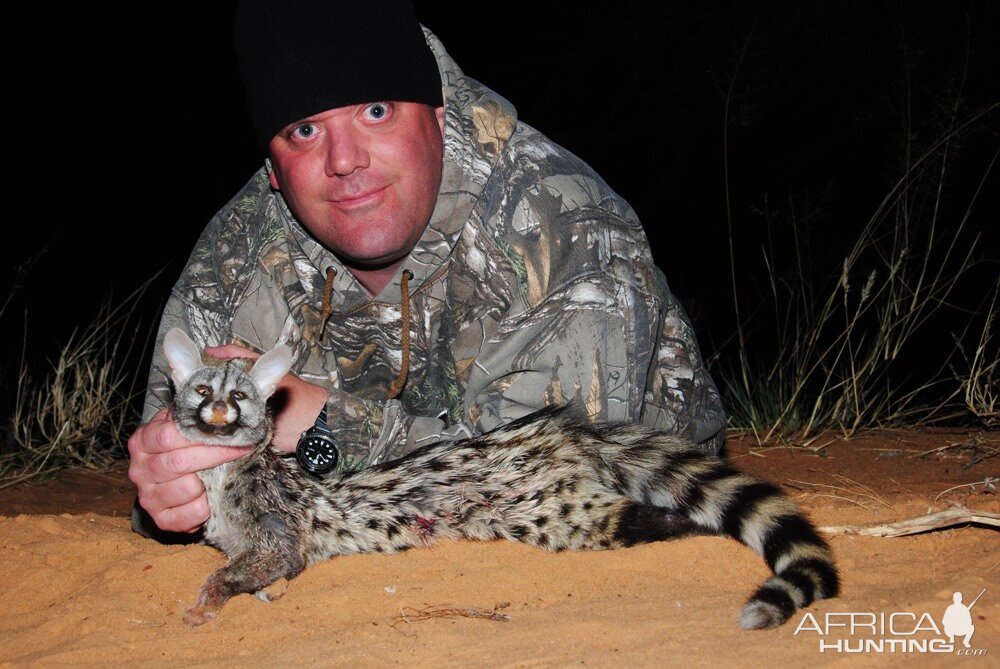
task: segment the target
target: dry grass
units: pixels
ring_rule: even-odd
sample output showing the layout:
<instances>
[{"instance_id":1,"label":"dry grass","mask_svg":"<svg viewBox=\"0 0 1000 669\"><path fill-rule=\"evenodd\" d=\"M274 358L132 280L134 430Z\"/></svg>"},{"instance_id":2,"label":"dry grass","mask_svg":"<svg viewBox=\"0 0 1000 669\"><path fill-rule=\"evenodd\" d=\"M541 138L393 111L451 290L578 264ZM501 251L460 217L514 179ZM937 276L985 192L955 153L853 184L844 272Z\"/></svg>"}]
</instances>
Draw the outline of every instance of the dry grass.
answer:
<instances>
[{"instance_id":1,"label":"dry grass","mask_svg":"<svg viewBox=\"0 0 1000 669\"><path fill-rule=\"evenodd\" d=\"M107 468L125 455L123 434L139 419L132 405L140 375L127 362L135 344L143 341L134 311L136 303L147 283L117 306L106 303L92 323L81 331L75 332L61 349L51 371L39 382L31 376L26 362L22 359L13 409L5 427L7 445L0 459L0 488L44 477L67 467Z\"/></svg>"},{"instance_id":2,"label":"dry grass","mask_svg":"<svg viewBox=\"0 0 1000 669\"><path fill-rule=\"evenodd\" d=\"M992 328L995 319L997 294L1000 293L1000 280L993 290L990 306L987 311L983 327L971 355L967 354L960 337L955 336L955 345L965 364L966 372L960 373L952 369L953 375L960 387L965 406L971 414L981 421L988 428L1000 427L1000 391L998 387L997 374L1000 361L997 351L998 347L992 339Z\"/></svg>"},{"instance_id":3,"label":"dry grass","mask_svg":"<svg viewBox=\"0 0 1000 669\"><path fill-rule=\"evenodd\" d=\"M834 480L837 484L825 484L794 480L789 480L790 487L801 489L804 485L807 490L804 496L836 499L847 502L877 513L880 508L892 508L889 504L872 488L841 475L821 472Z\"/></svg>"},{"instance_id":4,"label":"dry grass","mask_svg":"<svg viewBox=\"0 0 1000 669\"><path fill-rule=\"evenodd\" d=\"M804 441L822 429L835 429L847 439L863 428L895 426L918 427L937 420L971 414L990 426L997 422L996 349L990 342L993 306L958 384L947 373L956 349L951 343L931 346L915 341L931 322L947 322L956 288L976 266L978 235L965 227L996 163L1000 148L983 169L977 188L953 218L943 219L953 196L946 192L957 146L979 132L986 132L1000 109L1000 102L960 119L957 101L941 137L913 158L909 146L904 171L864 226L835 272L818 268L803 255L795 202L789 199L786 219L793 251L785 267L771 251L763 253L770 286L770 295L749 297L733 282L733 299L738 328L726 346L736 346L728 367L717 372L734 427L751 428L759 445L789 433ZM765 203L763 215L771 228L771 213ZM914 378L917 367L925 376ZM977 316L965 314L968 323Z\"/></svg>"}]
</instances>

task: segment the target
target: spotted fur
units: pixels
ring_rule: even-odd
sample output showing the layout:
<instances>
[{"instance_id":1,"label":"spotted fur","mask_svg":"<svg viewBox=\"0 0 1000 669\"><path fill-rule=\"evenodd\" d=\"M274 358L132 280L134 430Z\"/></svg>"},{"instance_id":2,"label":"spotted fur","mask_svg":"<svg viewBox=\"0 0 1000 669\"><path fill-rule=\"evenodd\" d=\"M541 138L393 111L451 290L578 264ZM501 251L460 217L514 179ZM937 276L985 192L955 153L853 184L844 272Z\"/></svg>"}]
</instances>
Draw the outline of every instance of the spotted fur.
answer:
<instances>
[{"instance_id":1,"label":"spotted fur","mask_svg":"<svg viewBox=\"0 0 1000 669\"><path fill-rule=\"evenodd\" d=\"M773 486L734 469L717 457L704 454L682 438L630 425L593 424L573 419L565 410L545 409L476 438L422 447L397 460L322 481L302 472L294 458L270 450L271 424L263 404L291 363L291 353L280 346L249 367L245 360L201 364L195 345L178 330L172 330L164 347L177 385L173 413L181 431L194 440L220 444L256 443L254 450L244 458L201 473L213 512L204 537L229 555L229 563L208 578L195 605L187 610L184 621L197 625L211 619L232 595L259 591L276 581L298 575L307 565L339 554L401 551L441 539L518 540L547 550L616 548L692 534L715 534L732 536L762 555L774 573L747 602L738 623L745 628L776 627L813 600L837 595L838 577L829 548L797 507ZM222 415L234 418L230 424L217 423Z\"/></svg>"}]
</instances>

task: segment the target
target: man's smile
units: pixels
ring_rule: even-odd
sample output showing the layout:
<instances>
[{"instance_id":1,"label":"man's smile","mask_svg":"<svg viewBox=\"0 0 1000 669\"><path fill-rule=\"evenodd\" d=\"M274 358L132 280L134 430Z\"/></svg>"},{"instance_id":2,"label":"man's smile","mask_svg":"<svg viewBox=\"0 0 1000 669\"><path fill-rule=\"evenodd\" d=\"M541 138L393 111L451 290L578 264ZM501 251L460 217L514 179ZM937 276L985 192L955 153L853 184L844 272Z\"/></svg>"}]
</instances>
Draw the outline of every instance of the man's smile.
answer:
<instances>
[{"instance_id":1,"label":"man's smile","mask_svg":"<svg viewBox=\"0 0 1000 669\"><path fill-rule=\"evenodd\" d=\"M379 202L384 195L389 186L386 185L354 194L348 194L331 198L330 201L339 208L344 209L351 209L368 206Z\"/></svg>"}]
</instances>

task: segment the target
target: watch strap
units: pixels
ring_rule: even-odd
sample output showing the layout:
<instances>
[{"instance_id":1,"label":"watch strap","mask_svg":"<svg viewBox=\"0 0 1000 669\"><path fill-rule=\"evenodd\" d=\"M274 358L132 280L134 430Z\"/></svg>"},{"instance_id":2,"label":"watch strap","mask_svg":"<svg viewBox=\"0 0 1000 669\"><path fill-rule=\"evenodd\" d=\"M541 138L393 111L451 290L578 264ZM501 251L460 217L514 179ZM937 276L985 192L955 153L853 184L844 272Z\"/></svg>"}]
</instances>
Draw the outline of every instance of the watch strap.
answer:
<instances>
[{"instance_id":1,"label":"watch strap","mask_svg":"<svg viewBox=\"0 0 1000 669\"><path fill-rule=\"evenodd\" d=\"M329 434L332 434L327 423L327 405L324 403L323 407L314 424L314 428Z\"/></svg>"}]
</instances>

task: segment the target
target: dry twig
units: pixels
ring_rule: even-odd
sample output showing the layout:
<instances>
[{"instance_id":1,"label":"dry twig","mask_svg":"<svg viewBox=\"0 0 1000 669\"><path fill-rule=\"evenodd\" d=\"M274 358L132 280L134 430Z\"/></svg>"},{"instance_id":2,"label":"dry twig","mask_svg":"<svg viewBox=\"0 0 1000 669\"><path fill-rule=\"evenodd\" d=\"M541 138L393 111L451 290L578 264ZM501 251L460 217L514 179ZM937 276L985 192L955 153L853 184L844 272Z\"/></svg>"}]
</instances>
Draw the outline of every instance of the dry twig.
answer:
<instances>
[{"instance_id":1,"label":"dry twig","mask_svg":"<svg viewBox=\"0 0 1000 669\"><path fill-rule=\"evenodd\" d=\"M469 618L491 620L501 622L511 622L511 615L498 612L509 606L509 602L496 604L492 611L469 607L469 608L426 605L420 609L409 607L402 608L399 615L393 620L391 626L405 635L397 626L402 623L410 624L416 622L439 618Z\"/></svg>"},{"instance_id":2,"label":"dry twig","mask_svg":"<svg viewBox=\"0 0 1000 669\"><path fill-rule=\"evenodd\" d=\"M917 457L927 458L931 455L945 452L954 449L970 453L972 457L961 469L967 469L983 461L1000 455L1000 447L995 440L988 439L982 433L970 436L964 442L951 442L942 446L916 453Z\"/></svg>"},{"instance_id":3,"label":"dry twig","mask_svg":"<svg viewBox=\"0 0 1000 669\"><path fill-rule=\"evenodd\" d=\"M935 497L935 501L947 493L960 488L969 487L975 492L975 486L982 484L986 492L995 492L998 484L1000 482L997 478L991 477L987 477L986 479L972 483L954 486L943 491Z\"/></svg>"},{"instance_id":4,"label":"dry twig","mask_svg":"<svg viewBox=\"0 0 1000 669\"><path fill-rule=\"evenodd\" d=\"M895 537L909 535L970 523L987 525L1000 528L1000 514L981 511L971 510L963 506L959 506L945 511L887 524L878 524L863 526L829 526L817 528L822 532L829 534L842 534L887 537Z\"/></svg>"}]
</instances>

